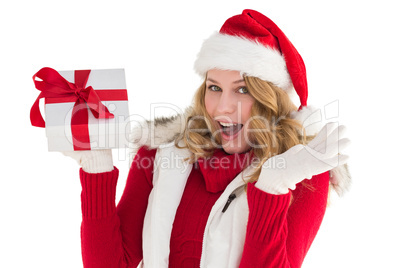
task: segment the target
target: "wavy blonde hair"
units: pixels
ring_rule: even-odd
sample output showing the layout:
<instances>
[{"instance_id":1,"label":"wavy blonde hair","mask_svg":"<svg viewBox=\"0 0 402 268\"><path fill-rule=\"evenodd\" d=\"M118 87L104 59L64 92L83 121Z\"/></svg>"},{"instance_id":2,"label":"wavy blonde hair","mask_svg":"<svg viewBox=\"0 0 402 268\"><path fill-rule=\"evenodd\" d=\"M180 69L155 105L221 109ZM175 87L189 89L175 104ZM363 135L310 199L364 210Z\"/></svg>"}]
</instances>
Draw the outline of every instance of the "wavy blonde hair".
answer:
<instances>
[{"instance_id":1,"label":"wavy blonde hair","mask_svg":"<svg viewBox=\"0 0 402 268\"><path fill-rule=\"evenodd\" d=\"M249 123L249 129L255 130L248 134L249 141L253 144L251 149L254 155L259 161L255 171L246 182L253 182L257 180L260 174L262 164L269 158L273 156L284 152L293 146L300 143L305 144L307 139L303 128L299 121L291 118L290 114L298 109L290 99L286 92L273 84L255 77L251 77L245 76L244 78L247 89L249 93L255 100L251 110L251 119ZM208 157L212 156L214 149L219 147L221 143L220 135L214 134L219 132L212 123L212 119L208 114L205 107L206 80L195 93L193 100L193 110L187 118L185 130L176 140L176 147L181 148L186 148L192 153L189 159L190 163L196 162L199 157ZM178 146L178 140L183 140L184 146Z\"/></svg>"}]
</instances>

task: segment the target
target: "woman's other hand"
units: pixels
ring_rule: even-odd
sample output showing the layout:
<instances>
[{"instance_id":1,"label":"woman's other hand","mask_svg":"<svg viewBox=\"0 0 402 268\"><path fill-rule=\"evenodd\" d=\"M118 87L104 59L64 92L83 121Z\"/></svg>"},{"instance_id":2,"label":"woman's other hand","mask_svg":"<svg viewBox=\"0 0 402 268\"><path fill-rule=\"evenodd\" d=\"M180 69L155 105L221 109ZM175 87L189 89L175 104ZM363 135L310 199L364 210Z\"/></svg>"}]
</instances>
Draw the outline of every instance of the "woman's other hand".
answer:
<instances>
[{"instance_id":1,"label":"woman's other hand","mask_svg":"<svg viewBox=\"0 0 402 268\"><path fill-rule=\"evenodd\" d=\"M313 140L312 140L305 146L301 144L295 145L285 152L270 158L263 164L260 176L256 184L256 187L272 194L286 194L290 189L295 190L296 184L305 179L311 179L312 176L317 175L332 169L347 162L349 156L340 153L351 143L349 139L343 137L347 129L343 125L339 126L335 123L327 123L320 131Z\"/></svg>"}]
</instances>

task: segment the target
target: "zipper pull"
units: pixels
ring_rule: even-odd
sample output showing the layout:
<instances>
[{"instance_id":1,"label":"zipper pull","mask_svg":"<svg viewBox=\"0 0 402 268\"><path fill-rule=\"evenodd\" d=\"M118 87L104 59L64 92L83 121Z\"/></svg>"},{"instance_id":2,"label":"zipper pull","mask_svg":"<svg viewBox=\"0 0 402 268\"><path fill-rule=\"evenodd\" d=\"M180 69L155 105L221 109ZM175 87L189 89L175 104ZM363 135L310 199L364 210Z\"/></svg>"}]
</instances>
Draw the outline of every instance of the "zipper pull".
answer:
<instances>
[{"instance_id":1,"label":"zipper pull","mask_svg":"<svg viewBox=\"0 0 402 268\"><path fill-rule=\"evenodd\" d=\"M236 195L232 193L228 198L228 199L222 211L223 214L227 209L232 201L236 198Z\"/></svg>"}]
</instances>

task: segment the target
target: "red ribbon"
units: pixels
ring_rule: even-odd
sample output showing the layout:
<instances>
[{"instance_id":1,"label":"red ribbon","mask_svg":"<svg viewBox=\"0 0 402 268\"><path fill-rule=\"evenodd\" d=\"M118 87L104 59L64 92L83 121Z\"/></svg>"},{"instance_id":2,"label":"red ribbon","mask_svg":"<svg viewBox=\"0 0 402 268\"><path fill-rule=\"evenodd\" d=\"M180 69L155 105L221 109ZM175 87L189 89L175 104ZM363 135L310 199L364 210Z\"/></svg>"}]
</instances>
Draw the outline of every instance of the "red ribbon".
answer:
<instances>
[{"instance_id":1,"label":"red ribbon","mask_svg":"<svg viewBox=\"0 0 402 268\"><path fill-rule=\"evenodd\" d=\"M64 78L55 70L51 68L45 67L38 71L33 77L36 88L41 91L41 92L32 107L30 113L31 125L38 127L45 127L45 123L39 109L39 102L41 98L54 98L73 97L75 101L72 113L71 126L74 150L90 150L90 144L88 126L88 106L95 118L112 118L115 116L102 104L98 95L91 86L85 87L91 70L79 70L75 71L75 83L71 83Z\"/></svg>"}]
</instances>

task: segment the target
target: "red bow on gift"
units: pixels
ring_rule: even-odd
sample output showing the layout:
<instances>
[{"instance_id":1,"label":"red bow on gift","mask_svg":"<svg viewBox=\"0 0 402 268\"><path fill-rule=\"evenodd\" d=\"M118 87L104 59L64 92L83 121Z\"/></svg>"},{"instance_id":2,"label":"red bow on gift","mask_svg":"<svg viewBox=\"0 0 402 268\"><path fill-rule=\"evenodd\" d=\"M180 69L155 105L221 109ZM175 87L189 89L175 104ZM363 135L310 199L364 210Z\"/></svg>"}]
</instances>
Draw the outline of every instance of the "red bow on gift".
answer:
<instances>
[{"instance_id":1,"label":"red bow on gift","mask_svg":"<svg viewBox=\"0 0 402 268\"><path fill-rule=\"evenodd\" d=\"M45 67L38 71L33 77L36 88L42 92L40 94L31 108L30 115L31 125L38 127L45 127L45 122L40 112L39 105L40 98L49 98L72 97L76 100L72 111L71 126L73 138L74 150L90 150L88 127L88 106L95 118L114 118L113 114L109 112L107 108L102 104L100 98L91 86L85 87L91 70L81 70L75 71L75 83L71 83L64 78L55 70L51 68Z\"/></svg>"}]
</instances>

